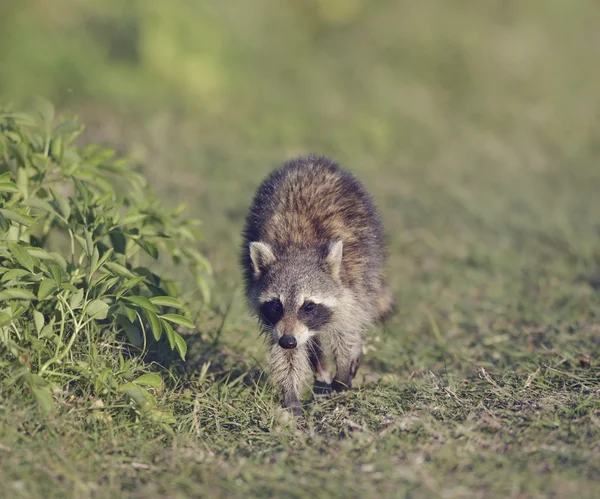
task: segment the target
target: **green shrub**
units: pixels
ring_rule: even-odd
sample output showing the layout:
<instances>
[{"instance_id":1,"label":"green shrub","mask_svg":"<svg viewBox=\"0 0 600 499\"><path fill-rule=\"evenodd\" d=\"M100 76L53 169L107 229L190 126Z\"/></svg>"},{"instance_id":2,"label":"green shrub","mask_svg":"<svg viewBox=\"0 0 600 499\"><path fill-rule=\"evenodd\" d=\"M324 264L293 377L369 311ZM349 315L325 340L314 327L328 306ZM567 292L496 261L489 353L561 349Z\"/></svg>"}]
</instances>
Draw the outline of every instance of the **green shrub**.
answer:
<instances>
[{"instance_id":1,"label":"green shrub","mask_svg":"<svg viewBox=\"0 0 600 499\"><path fill-rule=\"evenodd\" d=\"M189 308L175 282L145 265L146 260L158 266L159 255L168 255L175 264L188 266L205 298L209 299L206 278L210 272L210 265L194 247L198 238L197 221L181 219L182 206L170 212L156 200L142 176L110 150L94 145L79 148L74 142L83 129L75 120L56 121L52 104L40 100L35 113L27 114L0 109L0 353L0 378L4 387L20 385L33 394L42 410L52 411L56 393L88 394L114 406L116 401L136 414L164 422L171 416L158 410L151 390L162 385L161 377L147 368L135 353L144 353L151 342L163 341L185 359L186 343L176 330L178 326L193 328Z\"/></svg>"}]
</instances>

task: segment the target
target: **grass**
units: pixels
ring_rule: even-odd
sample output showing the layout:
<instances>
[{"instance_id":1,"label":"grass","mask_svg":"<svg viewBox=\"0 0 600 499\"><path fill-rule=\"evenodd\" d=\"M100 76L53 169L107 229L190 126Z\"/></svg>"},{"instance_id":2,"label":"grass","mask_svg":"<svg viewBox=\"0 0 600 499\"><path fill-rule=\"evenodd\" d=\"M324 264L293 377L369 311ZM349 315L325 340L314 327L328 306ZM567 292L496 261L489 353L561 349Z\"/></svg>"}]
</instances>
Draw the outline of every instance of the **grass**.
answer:
<instances>
[{"instance_id":1,"label":"grass","mask_svg":"<svg viewBox=\"0 0 600 499\"><path fill-rule=\"evenodd\" d=\"M87 138L118 146L139 160L165 203L187 202L204 223L202 248L214 265L213 305L196 309L198 331L188 337L188 363L171 362L173 378L157 399L177 417L173 436L97 406L92 394L59 395L60 413L44 420L17 392L3 387L0 402L0 489L5 497L449 497L597 497L600 493L600 185L598 126L600 95L596 89L599 7L590 0L571 5L542 0L485 4L383 2L369 9L362 2L354 18L337 24L315 23L266 1L259 3L272 9L271 16L250 16L247 11L218 10L219 19L237 36L247 58L219 105L200 114L172 106L123 108L120 100L74 97L67 103L90 122ZM266 173L281 160L307 151L332 155L360 176L379 204L389 236L389 280L398 301L398 311L387 324L372 331L357 389L317 404L306 398L305 417L295 425L284 418L263 370L265 350L242 301L237 255L241 225L253 191Z\"/></svg>"}]
</instances>

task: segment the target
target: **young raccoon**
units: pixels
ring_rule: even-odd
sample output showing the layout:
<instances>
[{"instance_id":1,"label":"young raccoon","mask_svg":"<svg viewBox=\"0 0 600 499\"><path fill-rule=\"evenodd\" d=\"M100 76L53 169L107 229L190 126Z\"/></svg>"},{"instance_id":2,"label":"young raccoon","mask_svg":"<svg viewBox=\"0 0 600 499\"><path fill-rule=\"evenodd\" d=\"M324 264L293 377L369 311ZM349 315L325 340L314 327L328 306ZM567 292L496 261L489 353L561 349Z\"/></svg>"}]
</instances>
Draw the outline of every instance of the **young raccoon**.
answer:
<instances>
[{"instance_id":1,"label":"young raccoon","mask_svg":"<svg viewBox=\"0 0 600 499\"><path fill-rule=\"evenodd\" d=\"M386 257L382 224L371 198L357 179L333 161L323 157L310 156L289 161L271 173L263 182L256 193L247 218L243 234L242 262L247 300L270 342L269 370L274 384L283 392L284 406L292 410L295 415L301 414L299 395L313 372L316 391L321 393L349 389L360 365L363 336L367 329L391 310L392 299L384 285L383 273ZM331 382L324 349L326 345L335 359L336 374Z\"/></svg>"}]
</instances>

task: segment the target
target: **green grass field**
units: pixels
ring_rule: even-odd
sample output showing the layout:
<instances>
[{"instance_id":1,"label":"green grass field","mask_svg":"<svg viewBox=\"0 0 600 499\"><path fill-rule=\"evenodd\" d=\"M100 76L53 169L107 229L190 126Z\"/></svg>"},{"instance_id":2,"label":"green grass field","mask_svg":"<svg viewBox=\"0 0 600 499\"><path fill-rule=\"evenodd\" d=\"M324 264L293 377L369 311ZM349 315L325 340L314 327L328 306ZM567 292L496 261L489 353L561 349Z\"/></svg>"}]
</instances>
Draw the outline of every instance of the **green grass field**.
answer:
<instances>
[{"instance_id":1,"label":"green grass field","mask_svg":"<svg viewBox=\"0 0 600 499\"><path fill-rule=\"evenodd\" d=\"M165 25L180 27L179 43L201 44L195 72L180 74L158 66L130 69L122 59L93 72L92 64L104 59L101 47L86 58L68 37L83 35L70 24L62 31L37 28L53 16L20 17L21 33L32 35L19 49L29 57L46 39L57 53L36 73L37 58L6 58L0 73L0 97L21 99L34 90L57 100L64 109L78 113L88 126L85 138L113 146L139 161L158 194L169 207L185 200L192 215L203 219L201 248L214 266L211 303L195 309L197 331L188 337L188 362L169 366L174 375L157 399L175 414L174 436L122 416L110 418L88 395L62 396L58 413L42 419L29 400L10 390L0 391L0 493L2 497L150 498L211 497L301 497L600 498L600 65L600 8L594 1L418 2L308 2L302 7L284 7L273 1L261 0L252 7L237 1L202 7L164 18ZM360 176L379 204L389 238L389 279L399 308L387 325L371 332L356 389L315 404L306 393L304 417L296 424L286 420L263 372L265 349L244 304L237 258L243 217L256 187L269 170L285 159L310 152L329 155ZM69 74L82 74L68 92Z\"/></svg>"}]
</instances>

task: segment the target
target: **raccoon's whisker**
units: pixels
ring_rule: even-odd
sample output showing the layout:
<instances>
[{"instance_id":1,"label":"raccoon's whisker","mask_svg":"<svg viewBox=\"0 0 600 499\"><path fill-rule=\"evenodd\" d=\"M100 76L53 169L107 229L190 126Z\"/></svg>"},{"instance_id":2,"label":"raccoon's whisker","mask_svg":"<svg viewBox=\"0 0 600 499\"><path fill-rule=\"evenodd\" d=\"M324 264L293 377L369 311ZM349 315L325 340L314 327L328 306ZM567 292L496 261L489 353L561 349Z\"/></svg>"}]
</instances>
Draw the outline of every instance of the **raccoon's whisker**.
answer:
<instances>
[{"instance_id":1,"label":"raccoon's whisker","mask_svg":"<svg viewBox=\"0 0 600 499\"><path fill-rule=\"evenodd\" d=\"M273 333L275 330L275 328L271 326L265 325L260 329L265 333Z\"/></svg>"},{"instance_id":2,"label":"raccoon's whisker","mask_svg":"<svg viewBox=\"0 0 600 499\"><path fill-rule=\"evenodd\" d=\"M315 341L310 341L309 344L309 346L311 353L315 353L324 353L324 349L320 343ZM317 348L319 351L317 352Z\"/></svg>"},{"instance_id":3,"label":"raccoon's whisker","mask_svg":"<svg viewBox=\"0 0 600 499\"><path fill-rule=\"evenodd\" d=\"M262 323L265 328L275 328L275 324L274 324L265 317L262 318ZM260 325L260 320L259 323Z\"/></svg>"}]
</instances>

